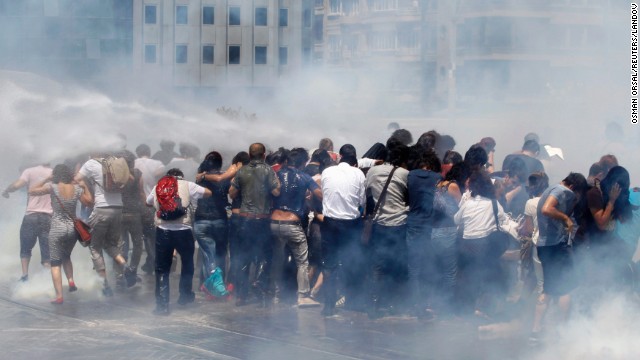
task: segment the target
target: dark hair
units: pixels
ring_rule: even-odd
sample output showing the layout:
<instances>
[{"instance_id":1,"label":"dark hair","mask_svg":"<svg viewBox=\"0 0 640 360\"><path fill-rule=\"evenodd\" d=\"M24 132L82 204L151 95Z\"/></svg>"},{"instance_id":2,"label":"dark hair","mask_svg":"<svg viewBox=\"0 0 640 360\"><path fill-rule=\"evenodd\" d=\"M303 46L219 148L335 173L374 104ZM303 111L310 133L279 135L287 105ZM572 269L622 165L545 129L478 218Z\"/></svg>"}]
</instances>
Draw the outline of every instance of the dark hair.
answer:
<instances>
[{"instance_id":1,"label":"dark hair","mask_svg":"<svg viewBox=\"0 0 640 360\"><path fill-rule=\"evenodd\" d=\"M250 158L248 153L244 151L240 151L242 152L239 152L234 156L232 160L232 164L235 164L239 162L243 164L243 165L247 165L250 161Z\"/></svg>"},{"instance_id":2,"label":"dark hair","mask_svg":"<svg viewBox=\"0 0 640 360\"><path fill-rule=\"evenodd\" d=\"M582 198L586 192L588 188L587 182L584 176L579 173L575 173L571 172L564 180L563 178L563 183L568 187L572 187L572 191L577 194Z\"/></svg>"},{"instance_id":3,"label":"dark hair","mask_svg":"<svg viewBox=\"0 0 640 360\"><path fill-rule=\"evenodd\" d=\"M386 146L381 143L376 143L364 153L362 157L365 158L380 160L386 160L388 156L388 150Z\"/></svg>"},{"instance_id":4,"label":"dark hair","mask_svg":"<svg viewBox=\"0 0 640 360\"><path fill-rule=\"evenodd\" d=\"M182 179L184 178L184 175L182 171L178 168L173 168L167 171L167 175L176 177Z\"/></svg>"},{"instance_id":5,"label":"dark hair","mask_svg":"<svg viewBox=\"0 0 640 360\"><path fill-rule=\"evenodd\" d=\"M194 159L198 158L200 154L200 150L196 145L188 143L180 143L179 146L179 151L182 157L186 158L190 158Z\"/></svg>"},{"instance_id":6,"label":"dark hair","mask_svg":"<svg viewBox=\"0 0 640 360\"><path fill-rule=\"evenodd\" d=\"M388 157L388 161L391 165L396 166L402 166L407 164L409 158L410 150L408 146L400 144L390 149Z\"/></svg>"},{"instance_id":7,"label":"dark hair","mask_svg":"<svg viewBox=\"0 0 640 360\"><path fill-rule=\"evenodd\" d=\"M343 163L347 163L351 166L357 166L357 159L355 156L349 155L343 155L341 158L340 162Z\"/></svg>"},{"instance_id":8,"label":"dark hair","mask_svg":"<svg viewBox=\"0 0 640 360\"><path fill-rule=\"evenodd\" d=\"M461 154L453 150L447 150L444 155L442 163L445 164L450 164L454 165L463 162L463 159Z\"/></svg>"},{"instance_id":9,"label":"dark hair","mask_svg":"<svg viewBox=\"0 0 640 360\"><path fill-rule=\"evenodd\" d=\"M356 150L354 146L350 144L345 144L340 148L339 153L341 157L347 156L351 156L357 159Z\"/></svg>"},{"instance_id":10,"label":"dark hair","mask_svg":"<svg viewBox=\"0 0 640 360\"><path fill-rule=\"evenodd\" d=\"M125 159L129 168L130 172L134 173L133 172L135 166L135 162L136 156L131 151L124 149L126 150L119 151L117 155L119 157L121 157Z\"/></svg>"},{"instance_id":11,"label":"dark hair","mask_svg":"<svg viewBox=\"0 0 640 360\"><path fill-rule=\"evenodd\" d=\"M283 164L287 159L288 154L289 150L284 148L285 147L280 147L277 151L273 152L266 156L265 161L268 165Z\"/></svg>"},{"instance_id":12,"label":"dark hair","mask_svg":"<svg viewBox=\"0 0 640 360\"><path fill-rule=\"evenodd\" d=\"M411 156L417 156L417 158L413 159L412 165L412 169L420 169L425 168L430 171L437 172L437 173L441 172L441 164L439 159L437 155L433 149L422 149L421 147L417 146Z\"/></svg>"},{"instance_id":13,"label":"dark hair","mask_svg":"<svg viewBox=\"0 0 640 360\"><path fill-rule=\"evenodd\" d=\"M135 150L138 157L147 156L151 156L151 151L149 146L145 144L140 144Z\"/></svg>"},{"instance_id":14,"label":"dark hair","mask_svg":"<svg viewBox=\"0 0 640 360\"><path fill-rule=\"evenodd\" d=\"M485 165L488 160L488 156L486 151L482 146L478 144L473 144L465 154L464 161L467 165L471 171L477 170L481 168Z\"/></svg>"},{"instance_id":15,"label":"dark hair","mask_svg":"<svg viewBox=\"0 0 640 360\"><path fill-rule=\"evenodd\" d=\"M297 168L301 168L306 164L309 159L308 151L303 148L294 148L288 152L287 160L288 166L292 166Z\"/></svg>"},{"instance_id":16,"label":"dark hair","mask_svg":"<svg viewBox=\"0 0 640 360\"><path fill-rule=\"evenodd\" d=\"M496 142L492 137L484 137L486 138L482 138L478 144L479 145L484 149L487 154L493 150L495 150Z\"/></svg>"},{"instance_id":17,"label":"dark hair","mask_svg":"<svg viewBox=\"0 0 640 360\"><path fill-rule=\"evenodd\" d=\"M619 165L616 156L611 154L609 154L601 157L599 161L600 164L603 168L605 176L612 167Z\"/></svg>"},{"instance_id":18,"label":"dark hair","mask_svg":"<svg viewBox=\"0 0 640 360\"><path fill-rule=\"evenodd\" d=\"M483 170L479 171L473 171L469 178L469 187L472 196L482 196L491 199L496 199L495 188L488 173Z\"/></svg>"},{"instance_id":19,"label":"dark hair","mask_svg":"<svg viewBox=\"0 0 640 360\"><path fill-rule=\"evenodd\" d=\"M221 169L223 160L221 154L216 151L212 151L206 155L204 161L200 165L197 172L206 172L219 170Z\"/></svg>"},{"instance_id":20,"label":"dark hair","mask_svg":"<svg viewBox=\"0 0 640 360\"><path fill-rule=\"evenodd\" d=\"M52 172L52 183L57 184L59 183L70 184L73 182L73 173L70 167L64 164L60 164L55 166Z\"/></svg>"},{"instance_id":21,"label":"dark hair","mask_svg":"<svg viewBox=\"0 0 640 360\"><path fill-rule=\"evenodd\" d=\"M413 139L411 134L408 130L404 129L397 129L392 133L391 138L395 138L396 139L401 143L408 146L409 145L413 142Z\"/></svg>"},{"instance_id":22,"label":"dark hair","mask_svg":"<svg viewBox=\"0 0 640 360\"><path fill-rule=\"evenodd\" d=\"M595 176L606 171L605 170L604 166L599 162L595 162L597 163L592 164L590 168L589 169L588 176Z\"/></svg>"},{"instance_id":23,"label":"dark hair","mask_svg":"<svg viewBox=\"0 0 640 360\"><path fill-rule=\"evenodd\" d=\"M167 150L172 151L175 146L175 142L167 139L162 139L160 142L160 148L166 151Z\"/></svg>"},{"instance_id":24,"label":"dark hair","mask_svg":"<svg viewBox=\"0 0 640 360\"><path fill-rule=\"evenodd\" d=\"M313 153L311 157L311 162L315 162L319 163L319 171L320 173L326 168L332 165L333 165L333 160L326 150L322 149L318 149L313 152Z\"/></svg>"},{"instance_id":25,"label":"dark hair","mask_svg":"<svg viewBox=\"0 0 640 360\"><path fill-rule=\"evenodd\" d=\"M436 150L439 155L442 154L443 159L446 153L446 152L450 151L454 148L456 144L455 140L452 136L448 135L442 135L436 145Z\"/></svg>"},{"instance_id":26,"label":"dark hair","mask_svg":"<svg viewBox=\"0 0 640 360\"><path fill-rule=\"evenodd\" d=\"M527 180L527 174L528 170L525 161L519 157L515 157L508 165L507 171L510 178L517 178L520 183L525 183Z\"/></svg>"},{"instance_id":27,"label":"dark hair","mask_svg":"<svg viewBox=\"0 0 640 360\"><path fill-rule=\"evenodd\" d=\"M628 171L624 167L616 166L611 168L604 179L600 183L603 199L603 203L606 204L609 200L609 193L612 187L616 184L618 184L621 190L619 195L614 204L614 208L611 216L615 219L626 220L632 218L632 206L629 200L630 179Z\"/></svg>"},{"instance_id":28,"label":"dark hair","mask_svg":"<svg viewBox=\"0 0 640 360\"><path fill-rule=\"evenodd\" d=\"M529 151L535 154L540 152L540 147L537 141L533 140L528 140L526 141L525 141L522 147L522 150L525 151Z\"/></svg>"},{"instance_id":29,"label":"dark hair","mask_svg":"<svg viewBox=\"0 0 640 360\"><path fill-rule=\"evenodd\" d=\"M333 143L331 139L327 138L324 138L319 141L319 143L318 148L324 150L329 151L333 151Z\"/></svg>"},{"instance_id":30,"label":"dark hair","mask_svg":"<svg viewBox=\"0 0 640 360\"><path fill-rule=\"evenodd\" d=\"M465 163L461 162L453 165L452 167L447 173L444 180L454 182L460 187L461 192L464 192L465 185L466 181L469 177L469 170Z\"/></svg>"},{"instance_id":31,"label":"dark hair","mask_svg":"<svg viewBox=\"0 0 640 360\"><path fill-rule=\"evenodd\" d=\"M249 150L249 154L250 160L262 160L266 152L266 148L265 148L264 144L260 143L253 143L255 144L251 144Z\"/></svg>"},{"instance_id":32,"label":"dark hair","mask_svg":"<svg viewBox=\"0 0 640 360\"><path fill-rule=\"evenodd\" d=\"M538 197L548 188L549 184L549 179L545 172L537 172L532 174L528 178L528 182L527 191L531 197Z\"/></svg>"},{"instance_id":33,"label":"dark hair","mask_svg":"<svg viewBox=\"0 0 640 360\"><path fill-rule=\"evenodd\" d=\"M425 149L434 149L438 141L439 141L440 135L437 131L433 130L429 130L431 131L426 132L421 135L416 143L416 145L417 145Z\"/></svg>"}]
</instances>

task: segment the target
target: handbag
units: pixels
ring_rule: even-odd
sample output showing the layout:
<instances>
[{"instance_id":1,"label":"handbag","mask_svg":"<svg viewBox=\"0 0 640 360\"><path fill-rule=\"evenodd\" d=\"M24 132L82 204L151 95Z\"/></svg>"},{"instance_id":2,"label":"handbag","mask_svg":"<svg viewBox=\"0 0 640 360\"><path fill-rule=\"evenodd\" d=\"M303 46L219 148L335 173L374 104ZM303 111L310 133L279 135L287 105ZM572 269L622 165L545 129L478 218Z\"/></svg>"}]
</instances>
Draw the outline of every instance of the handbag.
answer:
<instances>
[{"instance_id":1,"label":"handbag","mask_svg":"<svg viewBox=\"0 0 640 360\"><path fill-rule=\"evenodd\" d=\"M73 222L76 233L78 237L78 241L84 248L90 245L92 235L91 234L91 226L82 220L75 217L70 214L66 209L58 196L53 191L52 193L58 202L64 212Z\"/></svg>"},{"instance_id":2,"label":"handbag","mask_svg":"<svg viewBox=\"0 0 640 360\"><path fill-rule=\"evenodd\" d=\"M383 202L393 175L398 167L393 167L385 184L383 188L377 203L373 210L373 212L365 217L362 235L361 240L364 245L368 244L371 238L374 220L380 207Z\"/></svg>"}]
</instances>

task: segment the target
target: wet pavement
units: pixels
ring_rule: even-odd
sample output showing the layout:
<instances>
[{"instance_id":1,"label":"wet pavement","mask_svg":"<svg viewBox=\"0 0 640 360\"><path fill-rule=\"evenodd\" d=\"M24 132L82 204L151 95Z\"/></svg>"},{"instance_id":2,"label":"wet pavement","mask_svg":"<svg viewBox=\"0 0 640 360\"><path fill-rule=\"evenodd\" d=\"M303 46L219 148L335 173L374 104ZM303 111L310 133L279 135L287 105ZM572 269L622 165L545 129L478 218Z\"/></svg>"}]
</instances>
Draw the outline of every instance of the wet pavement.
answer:
<instances>
[{"instance_id":1,"label":"wet pavement","mask_svg":"<svg viewBox=\"0 0 640 360\"><path fill-rule=\"evenodd\" d=\"M337 317L325 318L320 315L320 308L299 309L288 303L265 309L253 303L239 308L232 301L208 301L201 292L197 294L195 303L184 306L176 305L178 276L172 274L172 313L169 317L154 316L153 277L142 275L142 283L130 289L117 291L113 298L103 298L82 289L74 293L66 293L63 305L51 305L45 296L16 299L12 294L15 283L0 283L0 359L226 359L507 359L528 357L525 337L518 335L505 339L483 340L478 337L477 323L460 319L438 320L427 322L408 317L387 317L372 321L364 313L341 310Z\"/></svg>"}]
</instances>

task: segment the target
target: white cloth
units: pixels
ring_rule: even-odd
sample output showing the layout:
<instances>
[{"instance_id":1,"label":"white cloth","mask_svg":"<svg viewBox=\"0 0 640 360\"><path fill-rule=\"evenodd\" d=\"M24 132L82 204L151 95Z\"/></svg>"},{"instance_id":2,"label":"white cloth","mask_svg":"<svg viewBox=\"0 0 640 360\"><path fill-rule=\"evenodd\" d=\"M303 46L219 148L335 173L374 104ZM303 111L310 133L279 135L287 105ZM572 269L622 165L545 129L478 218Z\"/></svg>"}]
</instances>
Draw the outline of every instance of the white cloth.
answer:
<instances>
[{"instance_id":1,"label":"white cloth","mask_svg":"<svg viewBox=\"0 0 640 360\"><path fill-rule=\"evenodd\" d=\"M97 159L91 159L83 164L79 172L85 179L88 186L93 186L94 192L94 207L98 208L103 207L122 206L122 195L118 192L105 192L103 188L103 176L102 165Z\"/></svg>"},{"instance_id":2,"label":"white cloth","mask_svg":"<svg viewBox=\"0 0 640 360\"><path fill-rule=\"evenodd\" d=\"M361 210L365 204L365 177L362 171L345 163L340 163L339 165L330 167L323 171L321 180L323 196L323 212L324 216L335 219L350 220L355 219L361 216Z\"/></svg>"},{"instance_id":3,"label":"white cloth","mask_svg":"<svg viewBox=\"0 0 640 360\"><path fill-rule=\"evenodd\" d=\"M488 236L493 232L497 231L495 219L491 200L481 196L470 197L465 201L462 202L458 211L454 216L454 222L458 225L462 225L464 229L463 232L463 239L476 239ZM499 221L502 222L506 219L502 206L497 203Z\"/></svg>"},{"instance_id":4,"label":"white cloth","mask_svg":"<svg viewBox=\"0 0 640 360\"><path fill-rule=\"evenodd\" d=\"M524 214L526 216L531 216L533 221L533 228L534 228L532 236L532 240L534 244L537 244L539 236L538 222L537 215L537 208L541 197L536 197L531 199L526 202Z\"/></svg>"},{"instance_id":5,"label":"white cloth","mask_svg":"<svg viewBox=\"0 0 640 360\"><path fill-rule=\"evenodd\" d=\"M192 229L192 213L198 199L204 198L205 188L189 181L182 180L178 180L178 190L183 206L188 209L186 215L178 219L169 221L158 218L156 211L155 220L156 226L162 229L175 231ZM159 207L156 196L155 185L146 199L147 205L153 205L157 211Z\"/></svg>"},{"instance_id":6,"label":"white cloth","mask_svg":"<svg viewBox=\"0 0 640 360\"><path fill-rule=\"evenodd\" d=\"M140 170L142 174L143 189L145 196L149 195L153 187L156 185L159 178L157 175L164 173L164 164L160 161L146 157L144 158L136 158L134 168Z\"/></svg>"}]
</instances>

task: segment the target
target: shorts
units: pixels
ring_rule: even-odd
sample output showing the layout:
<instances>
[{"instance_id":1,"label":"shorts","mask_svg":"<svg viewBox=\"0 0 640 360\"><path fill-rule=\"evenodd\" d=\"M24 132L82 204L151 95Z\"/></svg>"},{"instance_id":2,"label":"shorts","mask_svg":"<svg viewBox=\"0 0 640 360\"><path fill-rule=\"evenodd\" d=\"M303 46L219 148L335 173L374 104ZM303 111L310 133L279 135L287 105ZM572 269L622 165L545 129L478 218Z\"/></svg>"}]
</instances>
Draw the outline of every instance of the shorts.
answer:
<instances>
[{"instance_id":1,"label":"shorts","mask_svg":"<svg viewBox=\"0 0 640 360\"><path fill-rule=\"evenodd\" d=\"M542 265L544 282L543 287L543 293L552 296L562 296L567 294L577 287L577 281L574 269L571 249L565 242L557 245L537 247L538 256Z\"/></svg>"}]
</instances>

